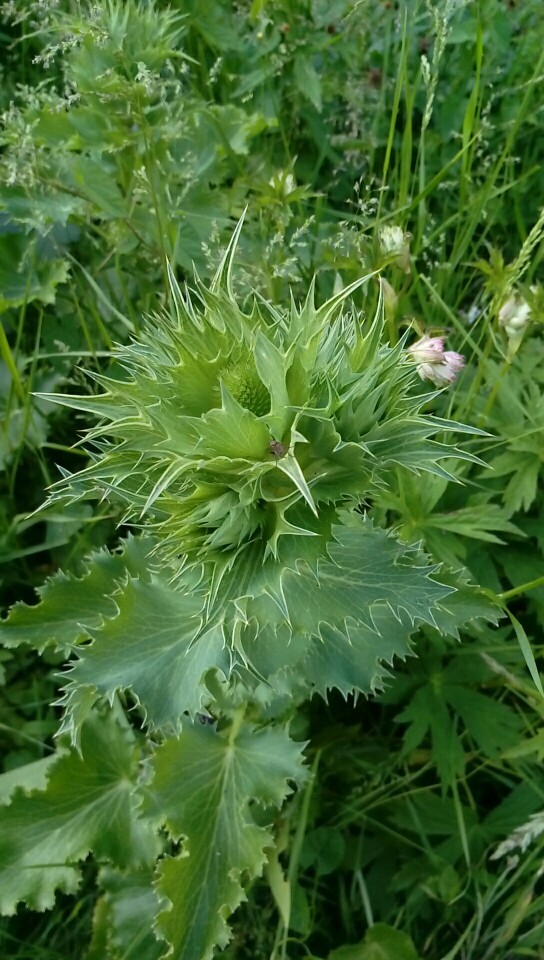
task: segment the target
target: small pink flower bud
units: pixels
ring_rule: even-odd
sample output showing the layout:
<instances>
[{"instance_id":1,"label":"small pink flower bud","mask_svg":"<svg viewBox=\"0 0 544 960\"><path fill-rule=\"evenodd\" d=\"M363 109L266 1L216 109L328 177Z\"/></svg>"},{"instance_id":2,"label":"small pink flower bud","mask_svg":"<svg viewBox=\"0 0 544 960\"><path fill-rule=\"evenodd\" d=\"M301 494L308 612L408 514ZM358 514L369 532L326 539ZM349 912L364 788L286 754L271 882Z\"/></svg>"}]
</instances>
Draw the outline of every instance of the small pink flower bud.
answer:
<instances>
[{"instance_id":1,"label":"small pink flower bud","mask_svg":"<svg viewBox=\"0 0 544 960\"><path fill-rule=\"evenodd\" d=\"M458 353L450 351L445 351L443 356L444 360L449 367L455 374L461 370L464 366L464 357Z\"/></svg>"},{"instance_id":2,"label":"small pink flower bud","mask_svg":"<svg viewBox=\"0 0 544 960\"><path fill-rule=\"evenodd\" d=\"M432 337L424 336L419 340L408 348L415 361L419 363L434 363L442 361L444 352L444 337Z\"/></svg>"},{"instance_id":3,"label":"small pink flower bud","mask_svg":"<svg viewBox=\"0 0 544 960\"><path fill-rule=\"evenodd\" d=\"M455 380L457 373L464 367L464 358L458 353L451 351L444 351L444 338L424 336L408 349L417 365L417 369L420 379L430 381L440 388L450 384Z\"/></svg>"}]
</instances>

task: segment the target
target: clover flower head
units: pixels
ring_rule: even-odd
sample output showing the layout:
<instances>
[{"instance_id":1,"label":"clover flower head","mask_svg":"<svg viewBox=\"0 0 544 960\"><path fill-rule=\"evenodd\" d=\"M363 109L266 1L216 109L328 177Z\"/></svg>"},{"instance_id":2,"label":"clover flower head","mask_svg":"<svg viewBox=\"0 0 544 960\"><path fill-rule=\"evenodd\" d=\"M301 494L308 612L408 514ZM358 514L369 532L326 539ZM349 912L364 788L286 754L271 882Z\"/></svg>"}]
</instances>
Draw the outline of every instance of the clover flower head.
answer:
<instances>
[{"instance_id":1,"label":"clover flower head","mask_svg":"<svg viewBox=\"0 0 544 960\"><path fill-rule=\"evenodd\" d=\"M508 338L513 339L520 338L526 328L530 322L531 316L531 308L525 299L520 295L516 294L512 294L503 304L500 309L498 317L499 321L499 325L503 328Z\"/></svg>"},{"instance_id":2,"label":"clover flower head","mask_svg":"<svg viewBox=\"0 0 544 960\"><path fill-rule=\"evenodd\" d=\"M464 357L456 352L444 350L444 337L432 337L424 336L414 344L408 350L417 365L417 370L421 379L429 381L442 388L454 382L457 374L464 366Z\"/></svg>"},{"instance_id":3,"label":"clover flower head","mask_svg":"<svg viewBox=\"0 0 544 960\"><path fill-rule=\"evenodd\" d=\"M411 235L407 233L398 225L383 226L378 233L380 251L386 258L394 257L395 265L399 267L403 272L408 273L410 268L410 253L409 246Z\"/></svg>"}]
</instances>

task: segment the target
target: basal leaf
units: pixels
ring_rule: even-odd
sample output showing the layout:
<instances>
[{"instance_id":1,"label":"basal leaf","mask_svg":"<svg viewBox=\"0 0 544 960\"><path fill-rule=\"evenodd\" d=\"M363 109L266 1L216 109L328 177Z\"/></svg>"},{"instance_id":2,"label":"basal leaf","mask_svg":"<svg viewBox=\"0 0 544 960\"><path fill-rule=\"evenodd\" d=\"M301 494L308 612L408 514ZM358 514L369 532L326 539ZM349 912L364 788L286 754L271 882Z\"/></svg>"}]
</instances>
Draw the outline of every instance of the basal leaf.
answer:
<instances>
[{"instance_id":1,"label":"basal leaf","mask_svg":"<svg viewBox=\"0 0 544 960\"><path fill-rule=\"evenodd\" d=\"M93 920L93 940L84 960L159 960L165 949L164 941L158 940L153 931L154 921L160 907L156 893L153 887L151 870L123 872L107 867L100 871L99 880L100 886L104 892L95 909Z\"/></svg>"},{"instance_id":2,"label":"basal leaf","mask_svg":"<svg viewBox=\"0 0 544 960\"><path fill-rule=\"evenodd\" d=\"M59 571L37 590L41 601L33 607L19 602L12 609L8 618L0 624L0 643L7 647L14 647L25 642L40 652L50 645L67 653L87 636L88 629L98 627L104 619L114 617L117 611L116 604L110 597L118 588L118 581L126 576L127 570L144 575L145 571L145 557L150 547L149 540L128 537L121 554L113 554L105 550L99 550L88 559L86 571L79 577Z\"/></svg>"},{"instance_id":3,"label":"basal leaf","mask_svg":"<svg viewBox=\"0 0 544 960\"><path fill-rule=\"evenodd\" d=\"M293 617L300 619L300 611L304 611L308 630L320 635L320 623L329 623L343 629L345 623L350 620L373 627L373 608L376 603L388 605L395 614L405 611L411 621L434 622L433 608L453 590L431 579L430 575L435 568L418 562L417 552L393 539L385 530L374 527L371 521L363 520L344 526L333 526L333 540L329 548L330 559L319 563L317 576L301 567L298 575L286 570L283 583L287 606Z\"/></svg>"},{"instance_id":4,"label":"basal leaf","mask_svg":"<svg viewBox=\"0 0 544 960\"><path fill-rule=\"evenodd\" d=\"M400 620L395 617L390 608L382 606L373 610L374 623L378 633L364 624L349 623L342 629L336 629L329 624L322 624L320 639L314 638L301 665L305 677L322 696L326 697L329 691L336 688L344 694L361 692L370 693L382 689L384 679L391 675L387 665L391 665L395 657L404 658L411 654L412 647L409 639L415 628L404 613Z\"/></svg>"},{"instance_id":5,"label":"basal leaf","mask_svg":"<svg viewBox=\"0 0 544 960\"><path fill-rule=\"evenodd\" d=\"M42 790L46 788L47 780L53 766L58 762L61 753L57 752L41 759L7 771L0 776L0 804L8 804L12 795L17 789L28 793L34 790Z\"/></svg>"},{"instance_id":6,"label":"basal leaf","mask_svg":"<svg viewBox=\"0 0 544 960\"><path fill-rule=\"evenodd\" d=\"M184 838L181 856L164 859L160 865L156 891L169 902L169 907L159 916L158 931L171 945L172 954L178 960L210 960L215 945L225 946L229 938L226 919L243 898L242 879L260 874L266 859L265 850L273 842L270 830L256 824L249 803L278 807L289 791L288 781L302 779L300 745L291 741L283 729L259 730L246 727L236 734L234 727L222 734L211 728L186 725L179 737L166 740L158 750L153 762L155 776L150 788L154 808L161 815L174 838Z\"/></svg>"},{"instance_id":7,"label":"basal leaf","mask_svg":"<svg viewBox=\"0 0 544 960\"><path fill-rule=\"evenodd\" d=\"M74 892L78 885L79 871L76 865L93 850L97 857L112 861L121 867L146 863L156 853L155 842L145 822L138 818L136 810L136 787L138 772L132 735L118 726L112 715L104 717L94 715L83 728L81 756L74 751L61 757L52 767L46 789L14 794L10 805L0 808L0 911L11 915L19 902L24 900L32 909L43 910L53 906L55 891Z\"/></svg>"},{"instance_id":8,"label":"basal leaf","mask_svg":"<svg viewBox=\"0 0 544 960\"><path fill-rule=\"evenodd\" d=\"M93 688L102 696L111 698L116 690L130 690L143 707L149 724L156 729L167 724L177 727L184 712L196 713L201 706L205 690L200 681L206 670L214 667L228 672L230 664L229 653L225 648L221 629L210 629L197 639L202 623L203 597L195 592L183 592L156 578L147 583L130 577L115 596L117 616L104 622L101 628L89 630L94 642L79 650L80 658L71 671L68 699L72 690L81 687Z\"/></svg>"}]
</instances>

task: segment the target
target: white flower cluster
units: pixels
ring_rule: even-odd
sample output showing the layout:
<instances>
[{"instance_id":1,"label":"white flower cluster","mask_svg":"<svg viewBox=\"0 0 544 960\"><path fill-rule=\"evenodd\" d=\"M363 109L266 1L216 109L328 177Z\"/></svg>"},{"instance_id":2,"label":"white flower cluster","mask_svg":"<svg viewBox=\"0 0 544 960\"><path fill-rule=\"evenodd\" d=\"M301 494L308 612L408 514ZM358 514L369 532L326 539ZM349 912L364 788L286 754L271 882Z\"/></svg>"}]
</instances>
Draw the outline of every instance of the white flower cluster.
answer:
<instances>
[{"instance_id":1,"label":"white flower cluster","mask_svg":"<svg viewBox=\"0 0 544 960\"><path fill-rule=\"evenodd\" d=\"M509 339L520 339L531 320L531 308L525 299L520 294L512 294L502 305L498 316L499 324L504 330ZM531 287L532 292L536 292L536 287Z\"/></svg>"}]
</instances>

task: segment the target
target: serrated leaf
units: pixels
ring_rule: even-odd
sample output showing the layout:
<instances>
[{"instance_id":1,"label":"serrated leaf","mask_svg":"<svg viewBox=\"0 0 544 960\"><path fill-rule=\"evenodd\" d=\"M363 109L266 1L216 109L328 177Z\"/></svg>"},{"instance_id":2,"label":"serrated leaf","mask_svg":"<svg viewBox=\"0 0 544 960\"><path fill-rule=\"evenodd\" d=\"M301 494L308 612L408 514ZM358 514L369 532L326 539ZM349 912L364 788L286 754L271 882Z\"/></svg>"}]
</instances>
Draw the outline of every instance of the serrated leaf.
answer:
<instances>
[{"instance_id":1,"label":"serrated leaf","mask_svg":"<svg viewBox=\"0 0 544 960\"><path fill-rule=\"evenodd\" d=\"M93 942L84 960L159 960L165 949L165 941L158 940L153 931L154 921L160 907L156 893L153 888L151 871L122 873L111 868L104 868L100 871L99 880L100 886L104 892L93 918Z\"/></svg>"},{"instance_id":2,"label":"serrated leaf","mask_svg":"<svg viewBox=\"0 0 544 960\"><path fill-rule=\"evenodd\" d=\"M59 571L37 590L41 601L33 607L19 602L12 608L8 618L0 624L0 643L7 647L15 647L25 642L40 652L50 645L68 654L75 645L88 636L87 629L100 626L104 618L114 617L117 611L116 604L110 597L118 588L118 582L126 576L127 570L144 573L144 558L150 547L149 541L129 537L121 554L112 554L105 550L99 550L88 558L85 572L79 577Z\"/></svg>"},{"instance_id":3,"label":"serrated leaf","mask_svg":"<svg viewBox=\"0 0 544 960\"><path fill-rule=\"evenodd\" d=\"M289 549L279 553L280 574L274 565L262 567L259 593L245 608L249 625L241 641L248 665L269 684L269 694L263 685L258 694L267 701L269 695L293 696L305 687L315 690L325 697L333 687L343 693L374 692L381 688L395 657L404 658L412 652L411 637L420 622L426 622L444 633L458 637L458 627L477 618L496 620L501 611L480 591L466 582L466 574L439 570L439 582L429 575L436 569L426 564L426 557L413 547L406 547L367 520L351 518L349 526L333 526L335 538L328 549L332 559L319 558L321 536L291 542ZM327 537L325 524L321 531Z\"/></svg>"},{"instance_id":4,"label":"serrated leaf","mask_svg":"<svg viewBox=\"0 0 544 960\"><path fill-rule=\"evenodd\" d=\"M50 772L50 768L57 762L62 753L59 751L36 761L15 768L0 775L0 804L8 804L12 795L17 789L27 793L32 791L45 789Z\"/></svg>"},{"instance_id":5,"label":"serrated leaf","mask_svg":"<svg viewBox=\"0 0 544 960\"><path fill-rule=\"evenodd\" d=\"M260 874L266 859L264 850L274 842L270 831L254 822L250 807L251 802L278 807L289 791L288 780L300 781L303 776L300 745L293 743L283 729L256 730L245 726L238 734L232 729L221 735L211 728L186 725L178 738L169 739L158 749L153 762L155 777L150 787L154 807L161 813L171 834L176 838L183 838L183 853L175 858L165 858L160 865L156 891L171 904L158 918L158 931L170 944L175 960L210 960L216 945L225 946L229 938L226 919L243 898L242 880Z\"/></svg>"},{"instance_id":6,"label":"serrated leaf","mask_svg":"<svg viewBox=\"0 0 544 960\"><path fill-rule=\"evenodd\" d=\"M459 639L459 629L478 620L485 620L495 624L505 615L498 601L494 601L491 594L470 583L466 571L462 570L454 572L441 568L440 573L440 581L451 586L455 589L439 606L435 611L434 617L437 628L444 634Z\"/></svg>"},{"instance_id":7,"label":"serrated leaf","mask_svg":"<svg viewBox=\"0 0 544 960\"><path fill-rule=\"evenodd\" d=\"M314 639L301 665L306 679L325 699L331 689L338 689L345 697L350 693L374 693L383 687L383 680L391 674L387 665L391 665L395 657L404 659L412 653L410 637L415 627L404 613L400 620L395 617L390 608L382 607L373 611L375 631L364 624L349 623L341 630L332 628L330 624L323 624L321 628L321 640Z\"/></svg>"},{"instance_id":8,"label":"serrated leaf","mask_svg":"<svg viewBox=\"0 0 544 960\"><path fill-rule=\"evenodd\" d=\"M404 610L411 621L434 623L433 608L453 590L432 579L429 575L437 568L424 563L418 563L417 552L399 543L384 530L376 527L368 520L344 526L333 526L333 540L329 548L330 560L321 561L318 565L317 577L301 563L298 573L286 571L282 582L287 605L295 620L300 619L300 611L304 611L307 621L307 629L317 635L321 634L320 623L330 624L342 629L349 619L375 629L372 610L376 604L385 604L397 615Z\"/></svg>"},{"instance_id":9,"label":"serrated leaf","mask_svg":"<svg viewBox=\"0 0 544 960\"><path fill-rule=\"evenodd\" d=\"M74 892L78 886L79 872L77 865L92 849L97 857L112 861L121 867L145 863L156 853L155 842L147 824L136 814L136 784L138 773L133 738L127 729L122 730L111 715L104 717L94 715L83 728L81 756L74 751L59 758L52 767L46 789L26 794L19 792L13 795L11 805L0 808L0 912L11 915L19 902L24 900L32 909L42 910L53 907L55 891Z\"/></svg>"},{"instance_id":10,"label":"serrated leaf","mask_svg":"<svg viewBox=\"0 0 544 960\"><path fill-rule=\"evenodd\" d=\"M195 592L183 592L156 578L147 583L130 577L114 597L117 613L114 619L108 620L98 629L90 629L93 643L79 650L80 658L71 671L67 698L73 689L84 687L95 689L100 695L111 698L116 690L130 690L143 706L149 724L155 729L168 724L176 729L184 712L195 713L200 709L205 691L200 679L207 670L214 667L228 672L230 660L221 629L210 629L195 641L202 624L203 597Z\"/></svg>"},{"instance_id":11,"label":"serrated leaf","mask_svg":"<svg viewBox=\"0 0 544 960\"><path fill-rule=\"evenodd\" d=\"M252 413L240 405L223 386L222 391L222 407L209 411L199 424L199 437L195 451L210 457L257 460L263 460L267 454L270 437L267 427Z\"/></svg>"}]
</instances>

